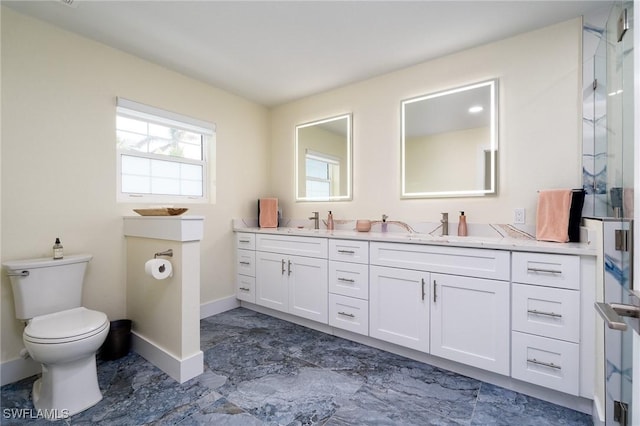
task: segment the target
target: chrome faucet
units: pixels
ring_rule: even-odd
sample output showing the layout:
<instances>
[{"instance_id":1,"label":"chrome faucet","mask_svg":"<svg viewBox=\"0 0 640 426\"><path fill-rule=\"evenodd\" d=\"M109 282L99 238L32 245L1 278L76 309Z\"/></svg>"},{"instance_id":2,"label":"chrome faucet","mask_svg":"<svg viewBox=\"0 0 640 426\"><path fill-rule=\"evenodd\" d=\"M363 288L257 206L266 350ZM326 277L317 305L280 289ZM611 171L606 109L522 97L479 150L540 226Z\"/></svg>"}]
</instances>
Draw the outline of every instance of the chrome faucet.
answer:
<instances>
[{"instance_id":1,"label":"chrome faucet","mask_svg":"<svg viewBox=\"0 0 640 426\"><path fill-rule=\"evenodd\" d=\"M313 213L313 217L309 217L310 220L314 220L314 229L318 230L319 228L319 212L316 211L311 213Z\"/></svg>"},{"instance_id":2,"label":"chrome faucet","mask_svg":"<svg viewBox=\"0 0 640 426\"><path fill-rule=\"evenodd\" d=\"M441 221L440 221L442 225L441 229L442 229L441 235L444 236L448 235L448 213L444 213L443 211Z\"/></svg>"}]
</instances>

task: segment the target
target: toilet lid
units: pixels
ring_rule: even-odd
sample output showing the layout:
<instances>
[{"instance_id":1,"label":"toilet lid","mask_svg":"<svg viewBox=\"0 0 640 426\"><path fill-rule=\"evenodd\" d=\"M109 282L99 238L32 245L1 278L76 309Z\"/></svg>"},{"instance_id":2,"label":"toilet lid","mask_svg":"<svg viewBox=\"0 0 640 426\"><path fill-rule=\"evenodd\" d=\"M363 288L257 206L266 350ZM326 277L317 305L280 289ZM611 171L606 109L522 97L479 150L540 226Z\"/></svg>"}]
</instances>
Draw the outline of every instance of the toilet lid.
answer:
<instances>
[{"instance_id":1,"label":"toilet lid","mask_svg":"<svg viewBox=\"0 0 640 426\"><path fill-rule=\"evenodd\" d=\"M109 324L106 314L102 312L87 309L82 307L72 309L36 317L31 320L24 331L24 338L28 340L35 339L39 341L45 340L51 343L61 343L65 341L88 337L101 331Z\"/></svg>"}]
</instances>

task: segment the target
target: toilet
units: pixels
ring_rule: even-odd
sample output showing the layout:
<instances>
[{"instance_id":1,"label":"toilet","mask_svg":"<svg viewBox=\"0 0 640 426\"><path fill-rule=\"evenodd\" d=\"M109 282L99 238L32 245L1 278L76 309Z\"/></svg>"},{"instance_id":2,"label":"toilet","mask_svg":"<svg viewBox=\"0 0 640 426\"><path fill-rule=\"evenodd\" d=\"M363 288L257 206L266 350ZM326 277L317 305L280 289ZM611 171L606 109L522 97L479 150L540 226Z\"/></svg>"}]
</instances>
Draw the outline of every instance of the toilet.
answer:
<instances>
[{"instance_id":1,"label":"toilet","mask_svg":"<svg viewBox=\"0 0 640 426\"><path fill-rule=\"evenodd\" d=\"M34 383L32 396L34 407L47 418L53 420L67 417L82 411L98 403L102 398L97 379L96 352L105 340L109 331L109 321L106 314L81 307L82 289L86 267L93 255L84 254L67 256L55 260L50 258L10 261L3 264L11 281L17 318L27 322L23 334L23 343L32 359L42 364L42 376Z\"/></svg>"}]
</instances>

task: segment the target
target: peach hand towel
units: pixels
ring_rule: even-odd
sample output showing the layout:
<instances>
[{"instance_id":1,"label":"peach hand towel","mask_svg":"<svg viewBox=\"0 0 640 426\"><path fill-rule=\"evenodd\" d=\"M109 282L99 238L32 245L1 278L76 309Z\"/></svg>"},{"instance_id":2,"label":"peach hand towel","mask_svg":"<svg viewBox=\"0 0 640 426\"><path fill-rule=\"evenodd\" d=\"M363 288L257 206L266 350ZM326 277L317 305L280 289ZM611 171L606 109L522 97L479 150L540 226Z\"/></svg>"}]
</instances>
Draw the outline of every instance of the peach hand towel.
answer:
<instances>
[{"instance_id":1,"label":"peach hand towel","mask_svg":"<svg viewBox=\"0 0 640 426\"><path fill-rule=\"evenodd\" d=\"M572 189L563 189L559 190L547 190L539 192L537 209L536 230L536 239L541 241L564 242L569 242L568 230L572 193Z\"/></svg>"},{"instance_id":2,"label":"peach hand towel","mask_svg":"<svg viewBox=\"0 0 640 426\"><path fill-rule=\"evenodd\" d=\"M278 198L261 198L260 201L259 226L262 228L277 228L278 224Z\"/></svg>"}]
</instances>

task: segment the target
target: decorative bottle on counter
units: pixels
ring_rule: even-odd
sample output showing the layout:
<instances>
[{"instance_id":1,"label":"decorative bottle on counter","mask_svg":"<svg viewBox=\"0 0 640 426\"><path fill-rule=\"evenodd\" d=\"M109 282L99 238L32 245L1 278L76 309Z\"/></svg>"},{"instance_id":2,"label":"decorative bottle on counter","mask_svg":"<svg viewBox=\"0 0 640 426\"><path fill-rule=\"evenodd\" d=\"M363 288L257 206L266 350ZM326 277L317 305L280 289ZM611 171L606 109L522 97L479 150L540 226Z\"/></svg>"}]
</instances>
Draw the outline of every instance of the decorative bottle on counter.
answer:
<instances>
[{"instance_id":1,"label":"decorative bottle on counter","mask_svg":"<svg viewBox=\"0 0 640 426\"><path fill-rule=\"evenodd\" d=\"M461 211L460 214L458 226L458 236L467 236L467 227L466 216L464 215L464 211Z\"/></svg>"},{"instance_id":2,"label":"decorative bottle on counter","mask_svg":"<svg viewBox=\"0 0 640 426\"><path fill-rule=\"evenodd\" d=\"M53 246L53 259L62 259L63 257L63 246L61 243L59 238L57 237Z\"/></svg>"},{"instance_id":3,"label":"decorative bottle on counter","mask_svg":"<svg viewBox=\"0 0 640 426\"><path fill-rule=\"evenodd\" d=\"M334 223L333 216L331 211L329 211L327 221L327 229L330 230L334 230Z\"/></svg>"}]
</instances>

